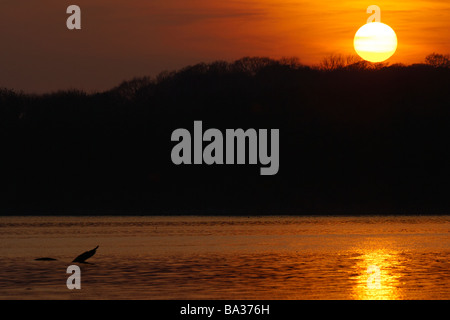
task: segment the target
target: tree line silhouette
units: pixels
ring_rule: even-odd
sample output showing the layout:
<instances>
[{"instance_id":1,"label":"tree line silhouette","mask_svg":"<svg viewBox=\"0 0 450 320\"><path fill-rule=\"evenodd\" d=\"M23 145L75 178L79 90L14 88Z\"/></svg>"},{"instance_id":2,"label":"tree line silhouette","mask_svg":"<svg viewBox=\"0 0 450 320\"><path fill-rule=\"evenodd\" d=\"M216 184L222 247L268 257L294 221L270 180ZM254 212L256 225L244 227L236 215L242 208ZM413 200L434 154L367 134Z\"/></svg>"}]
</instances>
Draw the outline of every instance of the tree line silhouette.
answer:
<instances>
[{"instance_id":1,"label":"tree line silhouette","mask_svg":"<svg viewBox=\"0 0 450 320\"><path fill-rule=\"evenodd\" d=\"M135 78L105 92L89 93L77 90L62 91L40 95L21 93L6 89L0 89L0 125L2 146L0 202L3 214L52 213L108 213L179 214L192 213L215 214L286 214L447 213L450 206L450 150L448 140L450 136L450 68L448 55L431 54L424 64L402 65L371 64L352 57L329 56L317 66L302 65L297 58L277 59L248 57L232 62L219 61L194 65L172 72L164 72L155 77ZM259 165L204 165L176 166L171 161L171 133L178 128L192 129L194 120L203 120L204 129L253 128L280 128L280 170L276 176L259 176Z\"/></svg>"}]
</instances>

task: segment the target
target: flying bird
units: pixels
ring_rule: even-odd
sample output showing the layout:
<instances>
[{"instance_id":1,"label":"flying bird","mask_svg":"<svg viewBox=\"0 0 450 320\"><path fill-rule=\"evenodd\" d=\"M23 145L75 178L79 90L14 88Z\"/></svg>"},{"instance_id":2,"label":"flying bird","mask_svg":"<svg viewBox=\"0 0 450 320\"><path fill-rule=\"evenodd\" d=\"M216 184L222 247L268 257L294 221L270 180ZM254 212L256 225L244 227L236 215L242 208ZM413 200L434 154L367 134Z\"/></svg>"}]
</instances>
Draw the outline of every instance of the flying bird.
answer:
<instances>
[{"instance_id":1,"label":"flying bird","mask_svg":"<svg viewBox=\"0 0 450 320\"><path fill-rule=\"evenodd\" d=\"M76 257L72 262L86 263L86 260L91 257L95 254L97 249L100 246L97 246L97 247L89 251L87 251Z\"/></svg>"}]
</instances>

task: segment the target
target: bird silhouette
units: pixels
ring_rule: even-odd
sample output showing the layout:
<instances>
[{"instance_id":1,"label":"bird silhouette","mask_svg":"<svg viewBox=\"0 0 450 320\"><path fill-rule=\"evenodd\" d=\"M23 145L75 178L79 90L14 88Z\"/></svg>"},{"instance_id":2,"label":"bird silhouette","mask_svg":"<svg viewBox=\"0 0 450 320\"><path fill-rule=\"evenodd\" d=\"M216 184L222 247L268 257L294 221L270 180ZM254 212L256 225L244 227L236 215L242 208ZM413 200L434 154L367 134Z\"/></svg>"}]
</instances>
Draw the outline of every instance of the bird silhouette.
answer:
<instances>
[{"instance_id":1,"label":"bird silhouette","mask_svg":"<svg viewBox=\"0 0 450 320\"><path fill-rule=\"evenodd\" d=\"M86 263L86 260L91 257L95 254L97 249L100 246L97 246L97 247L89 251L87 251L81 254L75 258L72 262Z\"/></svg>"},{"instance_id":2,"label":"bird silhouette","mask_svg":"<svg viewBox=\"0 0 450 320\"><path fill-rule=\"evenodd\" d=\"M97 249L100 246L97 246L97 247L89 251L87 251L81 254L75 258L72 262L87 263L86 260L91 257L95 254ZM42 258L37 258L33 260L40 261L57 261L57 259L48 257L40 257Z\"/></svg>"}]
</instances>

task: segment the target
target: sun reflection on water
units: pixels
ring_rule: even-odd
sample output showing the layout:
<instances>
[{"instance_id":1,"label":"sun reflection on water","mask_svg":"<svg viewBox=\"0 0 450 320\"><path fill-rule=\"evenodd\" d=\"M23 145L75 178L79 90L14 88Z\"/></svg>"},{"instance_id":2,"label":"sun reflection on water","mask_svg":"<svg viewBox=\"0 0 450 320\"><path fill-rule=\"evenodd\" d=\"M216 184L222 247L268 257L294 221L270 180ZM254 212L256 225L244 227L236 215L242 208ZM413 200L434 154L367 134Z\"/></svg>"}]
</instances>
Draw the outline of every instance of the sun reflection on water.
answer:
<instances>
[{"instance_id":1,"label":"sun reflection on water","mask_svg":"<svg viewBox=\"0 0 450 320\"><path fill-rule=\"evenodd\" d=\"M361 256L358 258L356 266L357 272L356 281L353 295L355 299L364 300L394 300L401 299L401 291L399 278L401 274L399 268L401 268L398 257L398 253L396 251L383 248L363 251Z\"/></svg>"}]
</instances>

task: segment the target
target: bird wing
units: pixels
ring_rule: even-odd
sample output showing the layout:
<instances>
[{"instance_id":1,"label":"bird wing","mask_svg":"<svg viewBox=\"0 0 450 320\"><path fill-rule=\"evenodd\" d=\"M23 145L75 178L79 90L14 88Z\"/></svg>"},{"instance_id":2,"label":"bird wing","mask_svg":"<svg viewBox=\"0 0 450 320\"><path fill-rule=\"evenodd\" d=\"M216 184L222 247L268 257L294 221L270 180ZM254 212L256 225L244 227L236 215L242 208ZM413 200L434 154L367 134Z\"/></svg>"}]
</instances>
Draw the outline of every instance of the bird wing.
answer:
<instances>
[{"instance_id":1,"label":"bird wing","mask_svg":"<svg viewBox=\"0 0 450 320\"><path fill-rule=\"evenodd\" d=\"M100 246L97 246L97 247L89 251L87 251L76 257L73 261L74 262L83 262L94 255L95 254L97 249Z\"/></svg>"}]
</instances>

